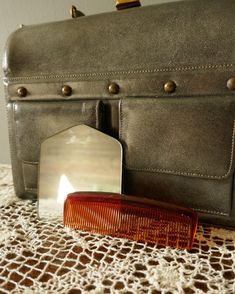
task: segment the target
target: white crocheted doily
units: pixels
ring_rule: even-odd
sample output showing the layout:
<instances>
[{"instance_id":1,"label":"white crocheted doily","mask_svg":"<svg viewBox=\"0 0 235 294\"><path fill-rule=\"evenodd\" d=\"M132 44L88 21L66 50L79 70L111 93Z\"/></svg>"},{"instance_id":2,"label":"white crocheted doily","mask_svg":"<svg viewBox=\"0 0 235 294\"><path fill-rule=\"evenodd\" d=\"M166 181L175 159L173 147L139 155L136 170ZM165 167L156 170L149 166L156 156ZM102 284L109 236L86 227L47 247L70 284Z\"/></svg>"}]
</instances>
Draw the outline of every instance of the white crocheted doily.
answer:
<instances>
[{"instance_id":1,"label":"white crocheted doily","mask_svg":"<svg viewBox=\"0 0 235 294\"><path fill-rule=\"evenodd\" d=\"M211 227L199 226L194 247L191 251L174 249L167 247L159 247L107 236L93 235L88 233L70 230L63 228L62 224L57 222L47 222L37 219L36 204L29 201L18 200L14 195L10 167L0 165L0 293L126 293L150 293L154 294L163 293L216 293L223 294L235 293L235 232Z\"/></svg>"}]
</instances>

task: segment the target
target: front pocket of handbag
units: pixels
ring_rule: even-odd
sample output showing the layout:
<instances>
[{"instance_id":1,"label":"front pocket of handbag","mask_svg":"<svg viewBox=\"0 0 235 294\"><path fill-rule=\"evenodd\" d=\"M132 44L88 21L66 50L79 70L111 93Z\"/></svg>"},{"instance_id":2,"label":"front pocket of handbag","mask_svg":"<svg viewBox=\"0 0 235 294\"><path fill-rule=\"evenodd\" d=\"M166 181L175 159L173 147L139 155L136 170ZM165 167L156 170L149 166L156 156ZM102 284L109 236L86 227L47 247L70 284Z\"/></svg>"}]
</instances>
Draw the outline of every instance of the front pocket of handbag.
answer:
<instances>
[{"instance_id":1,"label":"front pocket of handbag","mask_svg":"<svg viewBox=\"0 0 235 294\"><path fill-rule=\"evenodd\" d=\"M232 96L222 97L211 97L163 98L131 98L123 99L120 103L120 139L124 146L125 184L125 192L145 195L191 207L203 212L214 214L229 215L231 206L233 179L234 133L235 101Z\"/></svg>"},{"instance_id":2,"label":"front pocket of handbag","mask_svg":"<svg viewBox=\"0 0 235 294\"><path fill-rule=\"evenodd\" d=\"M24 196L25 192L31 193L35 194L37 189L38 166L41 143L47 138L57 133L76 125L84 124L95 128L100 129L102 120L102 103L97 100L91 100L87 101L53 101L35 102L31 101L23 102L14 102L12 107L14 126L12 132L11 140L15 141L11 143L15 146L16 157L18 162L18 168L21 168L22 172L17 174L16 184L18 183L16 190L20 195ZM22 179L19 178L22 173Z\"/></svg>"}]
</instances>

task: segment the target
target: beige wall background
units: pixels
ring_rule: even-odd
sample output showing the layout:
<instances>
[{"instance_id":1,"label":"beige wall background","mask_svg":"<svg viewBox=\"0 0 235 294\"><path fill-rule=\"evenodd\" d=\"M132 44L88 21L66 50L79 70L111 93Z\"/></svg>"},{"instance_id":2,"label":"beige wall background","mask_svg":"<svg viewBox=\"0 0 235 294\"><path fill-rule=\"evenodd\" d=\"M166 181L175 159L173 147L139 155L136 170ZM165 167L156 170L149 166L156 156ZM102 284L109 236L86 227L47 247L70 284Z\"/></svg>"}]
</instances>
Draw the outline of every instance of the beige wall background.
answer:
<instances>
[{"instance_id":1,"label":"beige wall background","mask_svg":"<svg viewBox=\"0 0 235 294\"><path fill-rule=\"evenodd\" d=\"M10 33L18 28L22 24L27 25L61 20L69 18L69 10L72 4L76 6L87 15L105 12L115 10L115 0L39 0L0 0L0 60L2 65L2 58L6 40ZM4 92L2 83L3 75L2 70L0 70L0 144L0 163L10 163L10 156L8 139L8 135L6 115ZM142 0L142 5L149 5L159 3L174 1L175 0Z\"/></svg>"}]
</instances>

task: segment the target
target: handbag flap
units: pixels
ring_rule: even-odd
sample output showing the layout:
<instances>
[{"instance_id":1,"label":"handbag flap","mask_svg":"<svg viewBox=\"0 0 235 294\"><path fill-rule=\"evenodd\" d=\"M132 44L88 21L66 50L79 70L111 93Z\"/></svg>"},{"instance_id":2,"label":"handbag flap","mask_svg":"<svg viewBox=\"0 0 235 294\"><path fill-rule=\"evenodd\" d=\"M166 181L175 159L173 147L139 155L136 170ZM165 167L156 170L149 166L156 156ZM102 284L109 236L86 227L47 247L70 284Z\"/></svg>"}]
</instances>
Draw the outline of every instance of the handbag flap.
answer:
<instances>
[{"instance_id":1,"label":"handbag flap","mask_svg":"<svg viewBox=\"0 0 235 294\"><path fill-rule=\"evenodd\" d=\"M87 79L104 79L113 74L117 76L132 74L158 72L210 70L219 69L234 68L235 51L230 49L235 47L234 29L235 21L235 0L229 0L198 0L196 1L186 1L169 3L83 17L57 22L33 26L25 26L12 34L7 45L3 64L5 75L10 78L19 77L28 77L49 78L52 74L54 78L62 78L66 76Z\"/></svg>"}]
</instances>

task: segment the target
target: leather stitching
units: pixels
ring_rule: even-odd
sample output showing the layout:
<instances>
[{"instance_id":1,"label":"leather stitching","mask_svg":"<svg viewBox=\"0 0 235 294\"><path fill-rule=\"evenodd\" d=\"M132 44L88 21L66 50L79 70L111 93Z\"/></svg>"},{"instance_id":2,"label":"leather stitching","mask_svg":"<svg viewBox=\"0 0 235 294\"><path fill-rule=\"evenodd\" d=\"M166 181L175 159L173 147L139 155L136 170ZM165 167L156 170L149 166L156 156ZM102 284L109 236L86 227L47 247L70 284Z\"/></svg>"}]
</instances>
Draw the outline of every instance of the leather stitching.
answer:
<instances>
[{"instance_id":1,"label":"leather stitching","mask_svg":"<svg viewBox=\"0 0 235 294\"><path fill-rule=\"evenodd\" d=\"M37 188L29 188L26 182L25 169L23 168L23 164L22 167L22 171L23 177L24 189L27 191L31 191L31 192L35 190L37 191ZM25 165L29 165L34 166L37 164L32 163L26 164L22 161L22 163Z\"/></svg>"},{"instance_id":2,"label":"leather stitching","mask_svg":"<svg viewBox=\"0 0 235 294\"><path fill-rule=\"evenodd\" d=\"M233 125L232 141L231 146L230 161L228 170L224 175L220 176L215 175L201 174L190 172L185 172L174 170L161 169L153 168L137 168L129 165L125 165L125 167L129 170L136 171L155 172L170 174L175 175L189 176L196 177L200 177L212 179L224 179L230 174L233 164L234 149L235 129L235 119ZM122 105L123 101L121 99L120 104L120 127L119 136L121 140L123 138L122 133L123 135L123 114ZM127 148L125 145L124 147L125 151Z\"/></svg>"},{"instance_id":3,"label":"leather stitching","mask_svg":"<svg viewBox=\"0 0 235 294\"><path fill-rule=\"evenodd\" d=\"M14 181L14 186L15 192L18 188L16 184L16 173L18 169L18 176L21 178L23 178L23 168L21 163L17 156L16 143L16 138L13 134L13 132L16 133L12 126L8 123L8 129L10 144L10 154L12 162L12 173ZM10 121L11 117L10 115L10 111L12 114L12 118L14 122L15 120L15 107L16 103L12 103L11 106L11 110L7 109L7 117L9 123ZM15 157L16 162L13 162L13 160ZM6 94L6 89L4 86L5 92ZM23 183L21 184L24 184L24 180L22 181ZM25 191L25 185L23 188L24 188ZM20 172L20 176L19 174Z\"/></svg>"},{"instance_id":4,"label":"leather stitching","mask_svg":"<svg viewBox=\"0 0 235 294\"><path fill-rule=\"evenodd\" d=\"M193 209L200 212L205 212L206 213L218 215L229 216L229 215L230 214L226 213L215 211L208 210L204 209L196 208L191 208Z\"/></svg>"},{"instance_id":5,"label":"leather stitching","mask_svg":"<svg viewBox=\"0 0 235 294\"><path fill-rule=\"evenodd\" d=\"M38 162L26 161L20 158L21 162L25 164L34 165L38 165Z\"/></svg>"},{"instance_id":6,"label":"leather stitching","mask_svg":"<svg viewBox=\"0 0 235 294\"><path fill-rule=\"evenodd\" d=\"M234 66L234 64L230 63L232 64L227 64L201 65L195 66L175 67L149 69L131 70L130 70L103 72L86 73L74 74L52 75L48 74L39 76L35 76L15 77L8 77L10 78L5 77L4 81L6 82L6 80L11 81L16 81L40 79L50 79L63 78L96 77L115 75L122 75L137 74L146 73L167 72L176 72L185 71L198 70L217 69L226 68L230 68Z\"/></svg>"},{"instance_id":7,"label":"leather stitching","mask_svg":"<svg viewBox=\"0 0 235 294\"><path fill-rule=\"evenodd\" d=\"M25 191L28 192L32 192L37 193L37 189L35 188L36 189L32 188L29 188L25 187Z\"/></svg>"},{"instance_id":8,"label":"leather stitching","mask_svg":"<svg viewBox=\"0 0 235 294\"><path fill-rule=\"evenodd\" d=\"M103 107L101 103L103 103L99 100L97 100L95 107L96 122L95 122L97 130L98 129L102 128L103 112Z\"/></svg>"}]
</instances>

